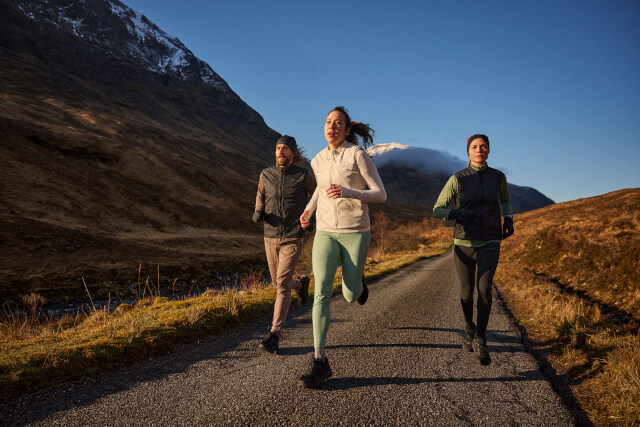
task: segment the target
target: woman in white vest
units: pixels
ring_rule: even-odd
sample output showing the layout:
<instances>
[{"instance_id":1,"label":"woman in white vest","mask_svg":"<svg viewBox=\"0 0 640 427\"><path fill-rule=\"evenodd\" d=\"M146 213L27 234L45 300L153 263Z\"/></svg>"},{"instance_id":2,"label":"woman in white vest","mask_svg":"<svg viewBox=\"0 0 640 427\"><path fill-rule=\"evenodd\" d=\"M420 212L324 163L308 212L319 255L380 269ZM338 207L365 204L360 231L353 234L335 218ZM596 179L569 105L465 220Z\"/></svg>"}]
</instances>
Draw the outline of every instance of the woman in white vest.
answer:
<instances>
[{"instance_id":1,"label":"woman in white vest","mask_svg":"<svg viewBox=\"0 0 640 427\"><path fill-rule=\"evenodd\" d=\"M368 290L362 279L371 236L368 202L385 202L386 192L372 159L364 148L373 142L373 131L366 123L352 122L345 107L336 107L327 116L323 130L329 146L314 157L311 163L318 186L300 218L302 227L308 227L311 214L316 211L316 232L313 245L312 260L315 281L314 302L312 315L314 342L314 356L310 372L300 378L304 387L315 388L333 374L325 354L326 338L329 327L330 302L335 274L340 260L342 264L342 294L348 302L365 303L368 297Z\"/></svg>"}]
</instances>

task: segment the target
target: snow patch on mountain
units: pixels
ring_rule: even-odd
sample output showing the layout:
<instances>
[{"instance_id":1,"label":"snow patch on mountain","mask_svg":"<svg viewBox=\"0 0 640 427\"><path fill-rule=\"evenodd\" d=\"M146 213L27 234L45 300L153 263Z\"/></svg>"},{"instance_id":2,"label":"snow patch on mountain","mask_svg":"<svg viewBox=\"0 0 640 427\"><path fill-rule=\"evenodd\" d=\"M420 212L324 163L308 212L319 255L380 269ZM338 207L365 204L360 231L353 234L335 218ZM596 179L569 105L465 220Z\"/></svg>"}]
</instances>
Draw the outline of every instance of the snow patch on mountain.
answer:
<instances>
[{"instance_id":1,"label":"snow patch on mountain","mask_svg":"<svg viewBox=\"0 0 640 427\"><path fill-rule=\"evenodd\" d=\"M117 57L123 55L133 59L150 71L161 74L175 74L185 79L197 78L221 91L230 90L224 80L217 75L207 63L199 59L176 37L167 34L141 14L117 0L106 0L105 4L107 7L104 11L93 8L87 1L66 0L66 5L61 5L65 0L15 0L17 7L30 19L40 22L47 22L72 34L77 37L101 46L109 53ZM118 25L113 20L119 21L119 26L125 28L130 37L110 38ZM108 16L103 16L105 11L111 11L111 21Z\"/></svg>"},{"instance_id":2,"label":"snow patch on mountain","mask_svg":"<svg viewBox=\"0 0 640 427\"><path fill-rule=\"evenodd\" d=\"M398 149L401 150L414 148L415 147L395 142L391 142L393 143L379 144L375 145L367 149L368 154L373 157L386 153L390 151Z\"/></svg>"},{"instance_id":3,"label":"snow patch on mountain","mask_svg":"<svg viewBox=\"0 0 640 427\"><path fill-rule=\"evenodd\" d=\"M375 158L376 167L381 167L389 163L396 163L403 164L420 172L429 173L437 173L452 174L466 167L466 162L446 152L432 149L417 147L393 142L385 144L379 144L369 148L368 153Z\"/></svg>"}]
</instances>

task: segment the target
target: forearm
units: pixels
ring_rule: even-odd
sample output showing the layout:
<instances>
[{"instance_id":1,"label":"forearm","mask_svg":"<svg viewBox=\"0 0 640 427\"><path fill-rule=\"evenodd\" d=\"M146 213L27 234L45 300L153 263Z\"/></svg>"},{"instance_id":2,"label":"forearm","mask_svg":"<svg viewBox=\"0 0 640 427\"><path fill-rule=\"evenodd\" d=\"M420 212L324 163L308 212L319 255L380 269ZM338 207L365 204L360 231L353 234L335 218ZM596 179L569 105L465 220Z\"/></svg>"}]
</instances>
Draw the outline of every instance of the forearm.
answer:
<instances>
[{"instance_id":1,"label":"forearm","mask_svg":"<svg viewBox=\"0 0 640 427\"><path fill-rule=\"evenodd\" d=\"M454 175L449 178L449 179L443 188L434 206L433 211L433 216L437 218L448 220L451 210L447 208L452 199L453 200L457 193L458 189L458 184L457 177Z\"/></svg>"},{"instance_id":2,"label":"forearm","mask_svg":"<svg viewBox=\"0 0 640 427\"><path fill-rule=\"evenodd\" d=\"M444 220L449 219L450 210L442 207L434 207L433 211L433 215L435 218L444 219Z\"/></svg>"},{"instance_id":3,"label":"forearm","mask_svg":"<svg viewBox=\"0 0 640 427\"><path fill-rule=\"evenodd\" d=\"M316 182L315 176L312 171L309 171L306 178L305 185L306 190L308 194L313 194L316 188L317 183Z\"/></svg>"},{"instance_id":4,"label":"forearm","mask_svg":"<svg viewBox=\"0 0 640 427\"><path fill-rule=\"evenodd\" d=\"M255 208L256 213L264 210L264 195L265 193L263 179L261 173L259 180L258 186L258 190L256 195Z\"/></svg>"},{"instance_id":5,"label":"forearm","mask_svg":"<svg viewBox=\"0 0 640 427\"><path fill-rule=\"evenodd\" d=\"M506 216L511 216L513 215L511 202L509 201L505 201L507 202L501 202L500 205L501 214L503 217Z\"/></svg>"},{"instance_id":6,"label":"forearm","mask_svg":"<svg viewBox=\"0 0 640 427\"><path fill-rule=\"evenodd\" d=\"M512 216L513 213L508 190L508 185L505 176L502 182L500 194L500 207L502 216Z\"/></svg>"},{"instance_id":7,"label":"forearm","mask_svg":"<svg viewBox=\"0 0 640 427\"><path fill-rule=\"evenodd\" d=\"M311 213L315 212L315 211L317 207L319 194L319 187L316 187L316 188L311 198L304 209L305 211L309 211Z\"/></svg>"},{"instance_id":8,"label":"forearm","mask_svg":"<svg viewBox=\"0 0 640 427\"><path fill-rule=\"evenodd\" d=\"M342 198L354 198L368 202L381 203L386 201L387 195L381 179L372 159L368 155L364 154L358 158L357 162L359 170L367 185L368 189L355 189L342 187Z\"/></svg>"}]
</instances>

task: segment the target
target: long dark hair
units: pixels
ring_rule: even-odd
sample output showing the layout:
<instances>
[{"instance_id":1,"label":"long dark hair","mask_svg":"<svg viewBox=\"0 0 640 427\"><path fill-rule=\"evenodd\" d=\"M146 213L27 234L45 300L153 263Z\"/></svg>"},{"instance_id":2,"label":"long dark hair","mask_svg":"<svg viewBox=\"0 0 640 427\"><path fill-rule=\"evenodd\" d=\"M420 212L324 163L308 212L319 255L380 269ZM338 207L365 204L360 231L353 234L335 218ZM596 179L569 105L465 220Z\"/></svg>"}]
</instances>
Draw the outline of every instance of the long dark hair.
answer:
<instances>
[{"instance_id":1,"label":"long dark hair","mask_svg":"<svg viewBox=\"0 0 640 427\"><path fill-rule=\"evenodd\" d=\"M331 110L330 113L334 111L340 112L344 116L346 129L351 129L345 140L354 144L360 145L365 149L368 147L373 145L373 139L374 131L369 124L359 122L351 121L351 119L346 108L342 106L338 106Z\"/></svg>"}]
</instances>

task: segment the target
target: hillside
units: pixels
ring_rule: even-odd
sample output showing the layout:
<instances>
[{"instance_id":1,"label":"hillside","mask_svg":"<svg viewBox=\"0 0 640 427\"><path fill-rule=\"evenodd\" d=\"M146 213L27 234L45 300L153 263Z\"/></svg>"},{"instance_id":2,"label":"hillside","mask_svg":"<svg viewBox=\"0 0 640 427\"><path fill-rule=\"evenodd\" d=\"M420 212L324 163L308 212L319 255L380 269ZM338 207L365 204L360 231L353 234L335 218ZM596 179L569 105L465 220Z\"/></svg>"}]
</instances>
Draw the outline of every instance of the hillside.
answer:
<instances>
[{"instance_id":1,"label":"hillside","mask_svg":"<svg viewBox=\"0 0 640 427\"><path fill-rule=\"evenodd\" d=\"M0 1L0 120L0 293L4 298L34 290L52 298L63 290L66 297L83 294L82 276L90 286L104 290L107 281L120 290L137 279L139 262L143 263L143 275L159 268L169 277L205 277L261 261L260 229L249 222L259 170L273 161L273 142L280 135L266 126L261 116L242 101L221 78L174 39L171 51L163 44L135 38L141 28L133 26L132 19L157 36L161 31L118 1L92 0L80 3L68 1ZM182 51L180 66L154 70L147 66L154 61L175 56ZM83 22L85 26L64 26L64 22ZM140 54L132 55L125 47Z\"/></svg>"},{"instance_id":2,"label":"hillside","mask_svg":"<svg viewBox=\"0 0 640 427\"><path fill-rule=\"evenodd\" d=\"M557 380L558 392L565 397L580 424L611 425L637 425L640 421L640 339L640 201L640 188L634 188L550 206L515 216L515 234L502 243L500 262L494 280L497 288L528 337L536 354L543 353L541 366Z\"/></svg>"},{"instance_id":3,"label":"hillside","mask_svg":"<svg viewBox=\"0 0 640 427\"><path fill-rule=\"evenodd\" d=\"M618 307L640 320L640 211L640 188L622 190L595 197L571 201L516 215L514 219L516 232L513 237L504 241L502 245L502 259L536 274L546 276L556 281L561 287L585 293L593 301Z\"/></svg>"}]
</instances>

